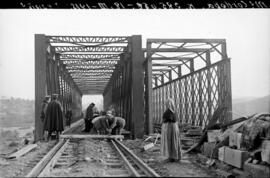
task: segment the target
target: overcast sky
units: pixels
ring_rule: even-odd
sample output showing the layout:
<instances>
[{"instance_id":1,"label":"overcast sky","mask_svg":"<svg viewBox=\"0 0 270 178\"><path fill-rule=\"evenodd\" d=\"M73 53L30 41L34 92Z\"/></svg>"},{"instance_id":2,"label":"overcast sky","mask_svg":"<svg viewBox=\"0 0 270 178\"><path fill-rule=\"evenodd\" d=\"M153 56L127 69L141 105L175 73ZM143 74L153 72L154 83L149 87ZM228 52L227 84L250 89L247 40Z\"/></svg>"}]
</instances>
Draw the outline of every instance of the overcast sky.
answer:
<instances>
[{"instance_id":1,"label":"overcast sky","mask_svg":"<svg viewBox=\"0 0 270 178\"><path fill-rule=\"evenodd\" d=\"M228 55L232 60L232 94L233 98L246 97L261 97L270 94L270 9L248 9L226 10L121 10L17 10L0 10L0 96L10 96L30 99L34 99L34 34L57 35L85 35L89 36L102 35L118 35L123 36L138 35L142 35L143 39L143 44L145 47L145 39L150 38L225 38L227 41L227 51Z\"/></svg>"}]
</instances>

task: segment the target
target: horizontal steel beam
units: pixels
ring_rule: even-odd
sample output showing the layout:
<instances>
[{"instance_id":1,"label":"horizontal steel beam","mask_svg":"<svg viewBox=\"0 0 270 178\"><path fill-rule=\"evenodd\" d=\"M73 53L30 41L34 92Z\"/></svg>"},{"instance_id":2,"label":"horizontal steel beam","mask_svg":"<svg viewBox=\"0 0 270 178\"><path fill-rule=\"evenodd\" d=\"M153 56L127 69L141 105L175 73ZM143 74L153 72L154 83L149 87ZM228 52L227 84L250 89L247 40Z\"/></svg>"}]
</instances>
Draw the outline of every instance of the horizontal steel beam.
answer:
<instances>
[{"instance_id":1,"label":"horizontal steel beam","mask_svg":"<svg viewBox=\"0 0 270 178\"><path fill-rule=\"evenodd\" d=\"M99 76L101 77L91 76L83 76L79 77L81 76L76 76L72 75L72 78L76 80L84 80L82 81L89 80L93 81L98 80L102 80L106 81L110 79L112 77L105 77Z\"/></svg>"},{"instance_id":2,"label":"horizontal steel beam","mask_svg":"<svg viewBox=\"0 0 270 178\"><path fill-rule=\"evenodd\" d=\"M152 71L170 71L172 69L152 69Z\"/></svg>"},{"instance_id":3,"label":"horizontal steel beam","mask_svg":"<svg viewBox=\"0 0 270 178\"><path fill-rule=\"evenodd\" d=\"M91 83L92 82L86 81L76 81L77 84L87 84L100 85L105 85L109 82L105 81L107 82L100 82L96 81Z\"/></svg>"},{"instance_id":4,"label":"horizontal steel beam","mask_svg":"<svg viewBox=\"0 0 270 178\"><path fill-rule=\"evenodd\" d=\"M84 85L80 85L80 88L83 89L94 89L103 90L104 88L104 86L94 86Z\"/></svg>"},{"instance_id":5,"label":"horizontal steel beam","mask_svg":"<svg viewBox=\"0 0 270 178\"><path fill-rule=\"evenodd\" d=\"M46 36L48 39L50 43L127 43L129 37L125 36Z\"/></svg>"},{"instance_id":6,"label":"horizontal steel beam","mask_svg":"<svg viewBox=\"0 0 270 178\"><path fill-rule=\"evenodd\" d=\"M89 89L86 89L82 90L83 93L88 92L86 93L93 92L103 92L105 90L101 90Z\"/></svg>"},{"instance_id":7,"label":"horizontal steel beam","mask_svg":"<svg viewBox=\"0 0 270 178\"><path fill-rule=\"evenodd\" d=\"M226 41L225 39L147 39L147 42L154 43L222 43Z\"/></svg>"},{"instance_id":8,"label":"horizontal steel beam","mask_svg":"<svg viewBox=\"0 0 270 178\"><path fill-rule=\"evenodd\" d=\"M79 87L83 90L81 91L86 90L90 90L103 91L104 89L104 87L93 87L85 86L81 86Z\"/></svg>"},{"instance_id":9,"label":"horizontal steel beam","mask_svg":"<svg viewBox=\"0 0 270 178\"><path fill-rule=\"evenodd\" d=\"M93 71L94 73L94 71L107 72L112 72L115 70L111 69L69 69L69 71L68 69L69 73L76 72L83 72L88 71L89 72Z\"/></svg>"},{"instance_id":10,"label":"horizontal steel beam","mask_svg":"<svg viewBox=\"0 0 270 178\"><path fill-rule=\"evenodd\" d=\"M107 70L109 69L114 70L115 68L115 67L111 65L109 66L104 65L100 66L96 66L92 67L91 65L87 66L67 66L66 69L69 70L78 70L76 69L82 70L80 69L85 70L98 70L107 69Z\"/></svg>"},{"instance_id":11,"label":"horizontal steel beam","mask_svg":"<svg viewBox=\"0 0 270 178\"><path fill-rule=\"evenodd\" d=\"M88 73L88 76L100 76L101 73L102 75L102 73L107 76L111 76L109 75L113 72L109 71L110 72L106 71L102 72L104 71L96 71L98 70L102 70L102 68L98 68L97 70L89 69L82 71L76 71L76 69L74 69L70 68L69 71L70 69L70 73L72 76L79 75L87 75Z\"/></svg>"},{"instance_id":12,"label":"horizontal steel beam","mask_svg":"<svg viewBox=\"0 0 270 178\"><path fill-rule=\"evenodd\" d=\"M98 83L99 82L104 83L110 81L108 80L103 79L97 80L99 79L93 80L85 80L87 79L83 80L76 79L73 81L80 82L94 82L92 83L97 82Z\"/></svg>"},{"instance_id":13,"label":"horizontal steel beam","mask_svg":"<svg viewBox=\"0 0 270 178\"><path fill-rule=\"evenodd\" d=\"M183 63L179 64L173 64L159 63L152 63L152 66L179 66Z\"/></svg>"},{"instance_id":14,"label":"horizontal steel beam","mask_svg":"<svg viewBox=\"0 0 270 178\"><path fill-rule=\"evenodd\" d=\"M208 51L211 48L152 48L148 50L151 52L193 52L195 53Z\"/></svg>"},{"instance_id":15,"label":"horizontal steel beam","mask_svg":"<svg viewBox=\"0 0 270 178\"><path fill-rule=\"evenodd\" d=\"M82 91L104 91L104 88L96 88L84 87L80 87Z\"/></svg>"},{"instance_id":16,"label":"horizontal steel beam","mask_svg":"<svg viewBox=\"0 0 270 178\"><path fill-rule=\"evenodd\" d=\"M110 76L106 76L92 75L72 75L72 78L76 80L80 80L79 79L83 80L90 79L90 80L95 79L106 79L104 80L109 79L112 77Z\"/></svg>"},{"instance_id":17,"label":"horizontal steel beam","mask_svg":"<svg viewBox=\"0 0 270 178\"><path fill-rule=\"evenodd\" d=\"M105 82L109 81L109 78L105 79L106 78L102 79L104 78L97 79L93 79L95 78L91 79L87 78L89 79L81 79L81 80L76 78L76 79L73 80L79 82L79 81L88 82L86 81L93 82Z\"/></svg>"},{"instance_id":18,"label":"horizontal steel beam","mask_svg":"<svg viewBox=\"0 0 270 178\"><path fill-rule=\"evenodd\" d=\"M91 89L83 89L82 92L103 92L105 90L101 90Z\"/></svg>"},{"instance_id":19,"label":"horizontal steel beam","mask_svg":"<svg viewBox=\"0 0 270 178\"><path fill-rule=\"evenodd\" d=\"M97 87L92 87L84 86L80 86L80 87L83 91L84 89L89 90L94 90L103 91L104 89L104 87L103 86Z\"/></svg>"},{"instance_id":20,"label":"horizontal steel beam","mask_svg":"<svg viewBox=\"0 0 270 178\"><path fill-rule=\"evenodd\" d=\"M97 72L93 72L95 73L71 73L72 76L79 76L77 77L82 76L80 77L86 76L84 77L91 76L98 76L107 77L111 77L111 75L107 73Z\"/></svg>"},{"instance_id":21,"label":"horizontal steel beam","mask_svg":"<svg viewBox=\"0 0 270 178\"><path fill-rule=\"evenodd\" d=\"M117 64L118 61L114 60L87 60L89 61L83 60L85 61L79 60L68 60L70 61L65 61L63 62L67 65L89 65L87 64L92 65L103 65L112 64L110 65L114 64L113 65Z\"/></svg>"},{"instance_id":22,"label":"horizontal steel beam","mask_svg":"<svg viewBox=\"0 0 270 178\"><path fill-rule=\"evenodd\" d=\"M189 60L193 59L193 57L151 57L152 60L174 60L178 61Z\"/></svg>"},{"instance_id":23,"label":"horizontal steel beam","mask_svg":"<svg viewBox=\"0 0 270 178\"><path fill-rule=\"evenodd\" d=\"M66 52L115 52L120 53L124 52L125 48L126 47L112 46L97 46L93 47L85 46L55 46L55 50L57 53Z\"/></svg>"},{"instance_id":24,"label":"horizontal steel beam","mask_svg":"<svg viewBox=\"0 0 270 178\"><path fill-rule=\"evenodd\" d=\"M109 59L120 59L120 56L115 54L61 54L60 57L61 60L66 59L89 59L94 60Z\"/></svg>"},{"instance_id":25,"label":"horizontal steel beam","mask_svg":"<svg viewBox=\"0 0 270 178\"><path fill-rule=\"evenodd\" d=\"M98 85L105 85L109 82L105 81L107 82L100 82L96 81L91 83L92 82L86 81L78 81L75 83L80 84L91 84L95 85L93 84Z\"/></svg>"}]
</instances>

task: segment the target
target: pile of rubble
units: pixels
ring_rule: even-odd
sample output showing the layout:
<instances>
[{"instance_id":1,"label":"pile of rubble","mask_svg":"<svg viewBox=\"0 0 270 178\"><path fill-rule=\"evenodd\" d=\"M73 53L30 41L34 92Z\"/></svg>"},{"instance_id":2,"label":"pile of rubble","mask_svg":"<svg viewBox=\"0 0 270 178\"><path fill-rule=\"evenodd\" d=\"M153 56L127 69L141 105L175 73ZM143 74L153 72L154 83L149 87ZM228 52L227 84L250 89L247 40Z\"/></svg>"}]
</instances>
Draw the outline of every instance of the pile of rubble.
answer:
<instances>
[{"instance_id":1,"label":"pile of rubble","mask_svg":"<svg viewBox=\"0 0 270 178\"><path fill-rule=\"evenodd\" d=\"M180 126L180 131L181 145L181 149L184 150L190 149L192 146L199 142L200 139L203 134L203 130L198 126L193 126L190 124L184 124Z\"/></svg>"},{"instance_id":2,"label":"pile of rubble","mask_svg":"<svg viewBox=\"0 0 270 178\"><path fill-rule=\"evenodd\" d=\"M208 158L207 164L211 166L215 164L223 163L231 166L232 168L233 174L240 175L246 177L269 177L270 173L270 114L260 114L252 116L240 118L227 123L212 124L211 126L206 127L204 133L199 142L192 147L186 152L193 152L197 153L200 152Z\"/></svg>"},{"instance_id":3,"label":"pile of rubble","mask_svg":"<svg viewBox=\"0 0 270 178\"><path fill-rule=\"evenodd\" d=\"M217 108L212 117L209 121L207 126L202 131L201 127L193 126L189 123L183 124L179 124L180 131L181 145L184 154L194 153L195 157L204 157L206 161L204 161L207 167L212 167L219 171L220 175L224 177L232 176L249 177L270 177L270 114L258 114L247 117L243 117L227 122L221 122L221 113L224 112L224 108ZM144 150L149 149L158 143L159 133L144 137L145 141L151 140L149 144L144 145ZM155 125L155 132L161 133L160 126Z\"/></svg>"}]
</instances>

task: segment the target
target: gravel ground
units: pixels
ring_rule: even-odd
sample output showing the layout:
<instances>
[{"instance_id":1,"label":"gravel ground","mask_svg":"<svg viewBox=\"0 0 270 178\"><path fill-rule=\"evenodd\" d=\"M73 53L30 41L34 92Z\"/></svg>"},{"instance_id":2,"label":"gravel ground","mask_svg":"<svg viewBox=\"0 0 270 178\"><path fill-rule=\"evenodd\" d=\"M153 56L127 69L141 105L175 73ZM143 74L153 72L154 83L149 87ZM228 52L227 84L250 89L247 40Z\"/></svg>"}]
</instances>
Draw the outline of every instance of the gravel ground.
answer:
<instances>
[{"instance_id":1,"label":"gravel ground","mask_svg":"<svg viewBox=\"0 0 270 178\"><path fill-rule=\"evenodd\" d=\"M206 160L201 159L198 155L182 155L181 161L176 163L164 163L165 158L160 155L160 144L159 140L155 146L143 152L143 146L152 142L145 142L141 139L137 139L133 140L125 140L122 142L159 174L164 177L217 177L213 169L207 168L205 164ZM108 142L95 139L84 139L86 140L72 141L71 147L73 156L77 158L75 161L67 166L60 166L52 172L52 176L76 177L81 176L98 177L103 176L107 169L104 165L104 160L110 157L110 151L107 150L111 147ZM42 157L41 156L48 152L56 143L56 141L46 142L37 142L38 146L36 148L20 158L11 160L4 157L26 145L22 142L22 138L14 137L11 139L6 140L1 136L0 153L0 177L25 177L29 172ZM80 129L77 132L81 134Z\"/></svg>"},{"instance_id":2,"label":"gravel ground","mask_svg":"<svg viewBox=\"0 0 270 178\"><path fill-rule=\"evenodd\" d=\"M196 164L197 159L199 159L199 157L195 155L192 155L182 154L182 158L180 162L166 163L164 163L165 158L160 155L160 144L159 142L153 147L145 151L144 152L142 147L152 142L144 142L144 141L140 139L136 139L134 140L124 140L123 143L128 147L138 156L153 169L160 175L163 177L218 177L213 170L209 169L205 167L201 166L201 164Z\"/></svg>"},{"instance_id":3,"label":"gravel ground","mask_svg":"<svg viewBox=\"0 0 270 178\"><path fill-rule=\"evenodd\" d=\"M70 143L65 151L68 155L74 157L73 164L60 165L59 167L55 167L50 174L49 177L54 177L58 176L65 177L103 177L110 172L115 171L112 167L106 166L106 160L116 154L116 151L112 149L111 144L105 140L93 139L77 139L75 140L71 140ZM126 170L124 165L120 167L122 170Z\"/></svg>"},{"instance_id":4,"label":"gravel ground","mask_svg":"<svg viewBox=\"0 0 270 178\"><path fill-rule=\"evenodd\" d=\"M37 144L38 146L34 149L23 156L17 159L5 159L5 155L1 155L0 162L0 177L25 177L38 162L42 157L40 157L40 155L44 155L46 153L53 147L56 142L54 141L50 141L52 142L38 142Z\"/></svg>"},{"instance_id":5,"label":"gravel ground","mask_svg":"<svg viewBox=\"0 0 270 178\"><path fill-rule=\"evenodd\" d=\"M104 141L103 141L92 139L83 139L79 140L72 140L69 145L69 147L71 147L68 152L69 155L75 157L74 164L73 164L69 166L63 166L55 167L52 172L51 171L50 177L60 176L69 177L78 177L84 176L95 177L99 177L103 175L103 170L102 159L104 155L102 155L103 151L103 147L107 144L109 144Z\"/></svg>"}]
</instances>

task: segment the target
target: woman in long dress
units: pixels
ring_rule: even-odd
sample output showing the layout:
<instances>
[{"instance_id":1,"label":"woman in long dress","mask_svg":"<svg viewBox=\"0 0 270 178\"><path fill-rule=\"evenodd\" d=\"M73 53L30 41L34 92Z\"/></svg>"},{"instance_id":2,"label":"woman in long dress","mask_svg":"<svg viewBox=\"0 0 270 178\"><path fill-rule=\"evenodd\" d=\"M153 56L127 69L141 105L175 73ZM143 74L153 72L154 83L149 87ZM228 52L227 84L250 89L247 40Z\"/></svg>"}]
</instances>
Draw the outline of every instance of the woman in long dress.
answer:
<instances>
[{"instance_id":1,"label":"woman in long dress","mask_svg":"<svg viewBox=\"0 0 270 178\"><path fill-rule=\"evenodd\" d=\"M178 120L177 117L175 113L175 107L174 102L170 97L166 102L166 110L163 115L162 129L161 134L161 153L164 157L168 158L167 161L173 162L175 161L179 161L181 158L180 137L178 124Z\"/></svg>"}]
</instances>

